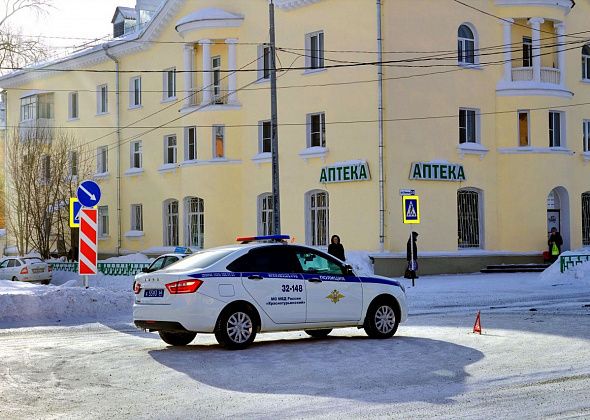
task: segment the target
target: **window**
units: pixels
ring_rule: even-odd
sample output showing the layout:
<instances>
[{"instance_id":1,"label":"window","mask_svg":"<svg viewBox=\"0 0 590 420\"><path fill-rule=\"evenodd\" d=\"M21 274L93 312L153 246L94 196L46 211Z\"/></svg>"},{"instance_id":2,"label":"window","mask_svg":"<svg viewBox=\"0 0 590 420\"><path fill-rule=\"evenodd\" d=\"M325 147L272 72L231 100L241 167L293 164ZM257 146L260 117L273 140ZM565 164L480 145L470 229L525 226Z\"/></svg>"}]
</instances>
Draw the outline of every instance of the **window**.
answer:
<instances>
[{"instance_id":1,"label":"window","mask_svg":"<svg viewBox=\"0 0 590 420\"><path fill-rule=\"evenodd\" d=\"M532 39L529 37L523 37L523 42L522 40L523 48L523 67L532 67Z\"/></svg>"},{"instance_id":2,"label":"window","mask_svg":"<svg viewBox=\"0 0 590 420\"><path fill-rule=\"evenodd\" d=\"M479 141L478 136L479 132L478 121L478 111L473 109L459 109L459 140L460 144L469 143L478 143Z\"/></svg>"},{"instance_id":3,"label":"window","mask_svg":"<svg viewBox=\"0 0 590 420\"><path fill-rule=\"evenodd\" d=\"M178 210L178 201L174 200L168 200L164 202L164 246L178 246L179 242L178 237L178 223L179 219Z\"/></svg>"},{"instance_id":4,"label":"window","mask_svg":"<svg viewBox=\"0 0 590 420\"><path fill-rule=\"evenodd\" d=\"M263 121L259 122L259 153L271 153L272 141L272 131L271 120L266 120L268 121Z\"/></svg>"},{"instance_id":5,"label":"window","mask_svg":"<svg viewBox=\"0 0 590 420\"><path fill-rule=\"evenodd\" d=\"M529 138L529 111L518 111L518 125L519 147L525 147L530 145Z\"/></svg>"},{"instance_id":6,"label":"window","mask_svg":"<svg viewBox=\"0 0 590 420\"><path fill-rule=\"evenodd\" d=\"M41 157L41 178L42 182L49 182L51 178L51 163L50 156L46 155L45 155Z\"/></svg>"},{"instance_id":7,"label":"window","mask_svg":"<svg viewBox=\"0 0 590 420\"><path fill-rule=\"evenodd\" d=\"M143 211L142 204L132 204L131 207L131 230L136 231L143 231Z\"/></svg>"},{"instance_id":8,"label":"window","mask_svg":"<svg viewBox=\"0 0 590 420\"><path fill-rule=\"evenodd\" d=\"M97 87L97 114L103 114L108 113L108 87L106 84Z\"/></svg>"},{"instance_id":9,"label":"window","mask_svg":"<svg viewBox=\"0 0 590 420\"><path fill-rule=\"evenodd\" d=\"M132 108L140 107L142 103L141 92L141 78L140 76L134 77L130 79L129 100L129 107Z\"/></svg>"},{"instance_id":10,"label":"window","mask_svg":"<svg viewBox=\"0 0 590 420\"><path fill-rule=\"evenodd\" d=\"M471 190L459 190L457 193L457 205L458 227L458 248L481 248L480 235L480 207L479 192Z\"/></svg>"},{"instance_id":11,"label":"window","mask_svg":"<svg viewBox=\"0 0 590 420\"><path fill-rule=\"evenodd\" d=\"M273 233L273 197L271 193L265 193L258 196L258 235L269 235Z\"/></svg>"},{"instance_id":12,"label":"window","mask_svg":"<svg viewBox=\"0 0 590 420\"><path fill-rule=\"evenodd\" d=\"M173 164L177 162L177 140L176 135L168 135L164 137L164 164Z\"/></svg>"},{"instance_id":13,"label":"window","mask_svg":"<svg viewBox=\"0 0 590 420\"><path fill-rule=\"evenodd\" d=\"M47 94L42 94L38 95L37 102L37 115L39 119L53 119L54 117L53 107L54 103L54 96L52 92Z\"/></svg>"},{"instance_id":14,"label":"window","mask_svg":"<svg viewBox=\"0 0 590 420\"><path fill-rule=\"evenodd\" d=\"M461 64L475 64L475 37L473 31L466 25L461 25L458 30L458 62Z\"/></svg>"},{"instance_id":15,"label":"window","mask_svg":"<svg viewBox=\"0 0 590 420\"><path fill-rule=\"evenodd\" d=\"M308 136L308 147L326 147L326 141L325 118L325 113L316 113L314 114L308 114L307 118Z\"/></svg>"},{"instance_id":16,"label":"window","mask_svg":"<svg viewBox=\"0 0 590 420\"><path fill-rule=\"evenodd\" d=\"M324 33L321 31L312 33L306 35L306 66L308 70L320 69L324 68Z\"/></svg>"},{"instance_id":17,"label":"window","mask_svg":"<svg viewBox=\"0 0 590 420\"><path fill-rule=\"evenodd\" d=\"M318 273L328 275L344 275L343 267L335 261L317 253L306 249L301 248L296 251L296 255L299 263L301 266L301 272L309 274L314 274Z\"/></svg>"},{"instance_id":18,"label":"window","mask_svg":"<svg viewBox=\"0 0 590 420\"><path fill-rule=\"evenodd\" d=\"M36 120L37 102L37 95L32 95L34 96L29 96L21 99L20 118L21 122L23 121Z\"/></svg>"},{"instance_id":19,"label":"window","mask_svg":"<svg viewBox=\"0 0 590 420\"><path fill-rule=\"evenodd\" d=\"M562 119L562 112L554 111L549 111L549 147L561 147L566 143L562 141L563 135L563 129L564 125Z\"/></svg>"},{"instance_id":20,"label":"window","mask_svg":"<svg viewBox=\"0 0 590 420\"><path fill-rule=\"evenodd\" d=\"M589 45L585 45L582 49L582 78L585 80L590 80L590 47Z\"/></svg>"},{"instance_id":21,"label":"window","mask_svg":"<svg viewBox=\"0 0 590 420\"><path fill-rule=\"evenodd\" d=\"M590 192L586 192L581 195L582 201L582 240L583 246L590 246Z\"/></svg>"},{"instance_id":22,"label":"window","mask_svg":"<svg viewBox=\"0 0 590 420\"><path fill-rule=\"evenodd\" d=\"M68 104L69 112L68 116L71 120L79 118L79 113L78 96L78 92L71 92L70 91L68 99L69 97Z\"/></svg>"},{"instance_id":23,"label":"window","mask_svg":"<svg viewBox=\"0 0 590 420\"><path fill-rule=\"evenodd\" d=\"M266 246L252 249L247 253L228 265L227 269L234 272L274 273L296 273L301 272L301 268L292 247L284 247L283 246Z\"/></svg>"},{"instance_id":24,"label":"window","mask_svg":"<svg viewBox=\"0 0 590 420\"><path fill-rule=\"evenodd\" d=\"M134 141L130 143L130 168L138 168L136 169L142 168L142 140L137 140L139 141Z\"/></svg>"},{"instance_id":25,"label":"window","mask_svg":"<svg viewBox=\"0 0 590 420\"><path fill-rule=\"evenodd\" d=\"M584 120L583 123L583 151L586 152L590 152L590 120Z\"/></svg>"},{"instance_id":26,"label":"window","mask_svg":"<svg viewBox=\"0 0 590 420\"><path fill-rule=\"evenodd\" d=\"M78 176L78 152L76 151L70 151L69 154L69 176L74 177Z\"/></svg>"},{"instance_id":27,"label":"window","mask_svg":"<svg viewBox=\"0 0 590 420\"><path fill-rule=\"evenodd\" d=\"M221 59L220 55L215 57L212 57L211 62L212 73L213 83L213 99L215 104L222 104L223 100L221 88Z\"/></svg>"},{"instance_id":28,"label":"window","mask_svg":"<svg viewBox=\"0 0 590 420\"><path fill-rule=\"evenodd\" d=\"M189 161L193 160L197 160L197 136L196 127L185 127L185 160Z\"/></svg>"},{"instance_id":29,"label":"window","mask_svg":"<svg viewBox=\"0 0 590 420\"><path fill-rule=\"evenodd\" d=\"M307 228L306 243L313 246L328 246L329 218L329 197L327 192L315 190L308 193L306 198L307 210Z\"/></svg>"},{"instance_id":30,"label":"window","mask_svg":"<svg viewBox=\"0 0 590 420\"><path fill-rule=\"evenodd\" d=\"M191 247L204 248L204 200L197 197L187 197L185 200L185 207L187 220L186 227L187 229L185 241L187 246Z\"/></svg>"},{"instance_id":31,"label":"window","mask_svg":"<svg viewBox=\"0 0 590 420\"><path fill-rule=\"evenodd\" d=\"M258 80L270 80L271 66L272 65L271 60L271 47L264 45L260 45L258 49Z\"/></svg>"},{"instance_id":32,"label":"window","mask_svg":"<svg viewBox=\"0 0 590 420\"><path fill-rule=\"evenodd\" d=\"M213 125L213 158L224 158L224 137L225 127L222 125Z\"/></svg>"},{"instance_id":33,"label":"window","mask_svg":"<svg viewBox=\"0 0 590 420\"><path fill-rule=\"evenodd\" d=\"M163 90L164 94L163 99L165 100L172 99L176 97L176 68L171 68L164 70L163 83Z\"/></svg>"},{"instance_id":34,"label":"window","mask_svg":"<svg viewBox=\"0 0 590 420\"><path fill-rule=\"evenodd\" d=\"M98 206L98 237L107 237L109 234L109 225L108 206Z\"/></svg>"},{"instance_id":35,"label":"window","mask_svg":"<svg viewBox=\"0 0 590 420\"><path fill-rule=\"evenodd\" d=\"M108 147L106 146L102 146L97 148L97 173L100 174L107 173L108 171Z\"/></svg>"}]
</instances>

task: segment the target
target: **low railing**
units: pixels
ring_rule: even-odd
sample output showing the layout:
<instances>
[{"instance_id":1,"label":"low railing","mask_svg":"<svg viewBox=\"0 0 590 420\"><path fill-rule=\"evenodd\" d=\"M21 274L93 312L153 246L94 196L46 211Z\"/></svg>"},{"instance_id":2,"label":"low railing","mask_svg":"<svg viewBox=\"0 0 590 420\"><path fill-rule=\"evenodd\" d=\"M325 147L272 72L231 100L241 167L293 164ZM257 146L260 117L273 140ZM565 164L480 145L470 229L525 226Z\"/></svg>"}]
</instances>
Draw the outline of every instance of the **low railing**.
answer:
<instances>
[{"instance_id":1,"label":"low railing","mask_svg":"<svg viewBox=\"0 0 590 420\"><path fill-rule=\"evenodd\" d=\"M560 82L560 71L559 69L551 68L542 68L541 71L541 82L544 83L555 84L559 84Z\"/></svg>"},{"instance_id":2,"label":"low railing","mask_svg":"<svg viewBox=\"0 0 590 420\"><path fill-rule=\"evenodd\" d=\"M143 268L146 268L151 264L146 262L142 263L103 263L99 262L97 265L98 271L105 275L118 276L125 276L134 275L142 271ZM58 263L51 263L52 269L53 271L78 272L78 262L60 262Z\"/></svg>"},{"instance_id":3,"label":"low railing","mask_svg":"<svg viewBox=\"0 0 590 420\"><path fill-rule=\"evenodd\" d=\"M533 79L533 71L532 67L522 67L518 68L513 68L512 71L512 81L516 82L517 81L532 81Z\"/></svg>"},{"instance_id":4,"label":"low railing","mask_svg":"<svg viewBox=\"0 0 590 420\"><path fill-rule=\"evenodd\" d=\"M584 263L590 261L590 255L561 255L560 258L560 272L563 273L567 270L576 266Z\"/></svg>"},{"instance_id":5,"label":"low railing","mask_svg":"<svg viewBox=\"0 0 590 420\"><path fill-rule=\"evenodd\" d=\"M512 82L533 81L534 76L533 73L533 67L520 67L512 69ZM540 72L541 76L541 83L554 84L560 84L560 70L555 68L551 68L543 67Z\"/></svg>"}]
</instances>

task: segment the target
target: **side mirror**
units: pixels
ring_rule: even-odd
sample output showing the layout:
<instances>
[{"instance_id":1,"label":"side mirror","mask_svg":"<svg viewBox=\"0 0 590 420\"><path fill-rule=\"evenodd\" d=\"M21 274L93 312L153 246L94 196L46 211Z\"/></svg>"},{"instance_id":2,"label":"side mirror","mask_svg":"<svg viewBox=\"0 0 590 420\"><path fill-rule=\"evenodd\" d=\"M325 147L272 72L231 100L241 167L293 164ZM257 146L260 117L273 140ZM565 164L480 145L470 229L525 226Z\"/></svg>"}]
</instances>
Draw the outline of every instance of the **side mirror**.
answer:
<instances>
[{"instance_id":1,"label":"side mirror","mask_svg":"<svg viewBox=\"0 0 590 420\"><path fill-rule=\"evenodd\" d=\"M345 270L345 275L354 275L353 268L352 266L347 264L344 268Z\"/></svg>"}]
</instances>

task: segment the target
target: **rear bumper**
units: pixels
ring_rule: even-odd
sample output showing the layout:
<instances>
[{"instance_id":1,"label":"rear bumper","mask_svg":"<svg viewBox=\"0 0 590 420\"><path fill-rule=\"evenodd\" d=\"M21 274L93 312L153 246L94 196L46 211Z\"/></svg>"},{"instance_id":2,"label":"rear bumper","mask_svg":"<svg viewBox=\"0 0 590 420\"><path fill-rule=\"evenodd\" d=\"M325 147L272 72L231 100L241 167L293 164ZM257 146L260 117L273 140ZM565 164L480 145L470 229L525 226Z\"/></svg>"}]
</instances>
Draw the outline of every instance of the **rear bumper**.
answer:
<instances>
[{"instance_id":1,"label":"rear bumper","mask_svg":"<svg viewBox=\"0 0 590 420\"><path fill-rule=\"evenodd\" d=\"M188 331L178 322L154 321L142 321L138 320L134 322L137 328L150 331L161 331L180 332L184 332Z\"/></svg>"}]
</instances>

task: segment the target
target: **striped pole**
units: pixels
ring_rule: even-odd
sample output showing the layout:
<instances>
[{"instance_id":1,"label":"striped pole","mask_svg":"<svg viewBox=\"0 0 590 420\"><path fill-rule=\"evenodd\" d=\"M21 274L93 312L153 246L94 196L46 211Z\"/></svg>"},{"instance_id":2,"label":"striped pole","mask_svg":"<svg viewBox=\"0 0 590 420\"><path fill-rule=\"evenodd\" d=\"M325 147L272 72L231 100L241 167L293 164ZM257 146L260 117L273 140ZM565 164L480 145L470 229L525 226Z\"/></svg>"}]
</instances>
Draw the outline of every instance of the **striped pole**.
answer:
<instances>
[{"instance_id":1,"label":"striped pole","mask_svg":"<svg viewBox=\"0 0 590 420\"><path fill-rule=\"evenodd\" d=\"M80 223L79 246L79 274L85 276L97 274L97 242L98 238L97 231L97 209L83 208L80 212ZM88 287L87 281L87 277L85 277L85 287Z\"/></svg>"}]
</instances>

